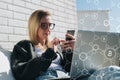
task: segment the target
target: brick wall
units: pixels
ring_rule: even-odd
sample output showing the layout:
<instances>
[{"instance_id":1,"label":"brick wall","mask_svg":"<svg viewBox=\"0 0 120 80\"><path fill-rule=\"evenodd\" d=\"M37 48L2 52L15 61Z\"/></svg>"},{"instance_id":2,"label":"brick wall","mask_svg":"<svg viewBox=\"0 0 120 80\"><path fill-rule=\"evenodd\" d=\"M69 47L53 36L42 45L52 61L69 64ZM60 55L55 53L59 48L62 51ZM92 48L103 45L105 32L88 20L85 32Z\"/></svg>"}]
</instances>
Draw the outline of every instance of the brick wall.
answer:
<instances>
[{"instance_id":1,"label":"brick wall","mask_svg":"<svg viewBox=\"0 0 120 80\"><path fill-rule=\"evenodd\" d=\"M54 23L55 21L56 26L52 33L52 37L56 36L63 39L67 29L76 29L77 25L76 16L77 16L76 11L76 0L0 0L0 46L2 46L4 48L11 50L16 42L17 42L23 39L28 39L28 34L27 25L28 19L30 15L34 10L39 9L43 9L51 11L53 19Z\"/></svg>"}]
</instances>

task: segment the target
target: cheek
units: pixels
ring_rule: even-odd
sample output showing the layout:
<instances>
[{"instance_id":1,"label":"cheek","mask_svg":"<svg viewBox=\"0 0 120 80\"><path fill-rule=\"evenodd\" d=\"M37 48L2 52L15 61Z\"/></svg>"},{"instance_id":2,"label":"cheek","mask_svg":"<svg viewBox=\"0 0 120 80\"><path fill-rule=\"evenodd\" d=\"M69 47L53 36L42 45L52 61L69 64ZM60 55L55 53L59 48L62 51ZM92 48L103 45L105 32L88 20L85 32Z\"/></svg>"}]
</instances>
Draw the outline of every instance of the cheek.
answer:
<instances>
[{"instance_id":1,"label":"cheek","mask_svg":"<svg viewBox=\"0 0 120 80\"><path fill-rule=\"evenodd\" d=\"M37 33L38 37L40 38L42 35L42 31L39 29Z\"/></svg>"},{"instance_id":2,"label":"cheek","mask_svg":"<svg viewBox=\"0 0 120 80\"><path fill-rule=\"evenodd\" d=\"M51 33L51 31L49 31L49 36Z\"/></svg>"},{"instance_id":3,"label":"cheek","mask_svg":"<svg viewBox=\"0 0 120 80\"><path fill-rule=\"evenodd\" d=\"M41 37L41 33L38 32L38 37Z\"/></svg>"}]
</instances>

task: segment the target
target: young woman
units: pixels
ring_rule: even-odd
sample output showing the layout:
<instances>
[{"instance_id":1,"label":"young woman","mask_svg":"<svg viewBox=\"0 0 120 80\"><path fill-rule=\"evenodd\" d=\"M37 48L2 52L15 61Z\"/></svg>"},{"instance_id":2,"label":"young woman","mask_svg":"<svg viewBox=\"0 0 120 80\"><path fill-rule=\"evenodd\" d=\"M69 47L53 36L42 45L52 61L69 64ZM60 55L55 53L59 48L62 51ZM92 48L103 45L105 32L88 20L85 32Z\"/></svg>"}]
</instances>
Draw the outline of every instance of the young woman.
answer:
<instances>
[{"instance_id":1,"label":"young woman","mask_svg":"<svg viewBox=\"0 0 120 80\"><path fill-rule=\"evenodd\" d=\"M70 41L59 40L59 39L55 37L54 39L50 41L49 38L51 31L55 26L56 25L52 22L51 15L48 11L40 10L35 10L31 15L29 19L28 25L29 33L30 40L23 40L17 43L14 47L11 57L11 66L13 74L16 80L43 80L57 77L63 75L69 76L68 75L68 74L70 70L72 54L72 52L68 54L66 52L62 53L59 51L58 51L57 47L61 41L63 43L62 48L65 49L68 47L72 47L73 48L75 39L74 41L74 37L68 34L65 36L67 36L73 39Z\"/></svg>"}]
</instances>

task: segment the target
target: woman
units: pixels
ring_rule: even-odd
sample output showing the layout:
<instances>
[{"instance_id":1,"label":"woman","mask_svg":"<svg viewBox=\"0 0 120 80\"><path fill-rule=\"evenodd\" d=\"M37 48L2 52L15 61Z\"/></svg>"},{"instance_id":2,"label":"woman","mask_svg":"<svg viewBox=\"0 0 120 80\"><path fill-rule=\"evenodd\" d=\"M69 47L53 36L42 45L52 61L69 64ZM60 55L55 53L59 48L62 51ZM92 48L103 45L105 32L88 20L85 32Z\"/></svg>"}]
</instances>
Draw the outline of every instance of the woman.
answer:
<instances>
[{"instance_id":1,"label":"woman","mask_svg":"<svg viewBox=\"0 0 120 80\"><path fill-rule=\"evenodd\" d=\"M51 32L51 31L55 26L54 22L53 24L51 19L51 15L48 11L40 10L36 10L36 11L32 13L29 19L28 25L29 33L30 40L23 40L17 43L14 47L11 57L11 66L13 74L16 80L41 80L53 78L60 76L62 72L62 74L68 76L67 74L70 70L72 54L72 52L69 54L65 53L67 52L61 53L61 52L57 50L56 46L58 46L61 42L63 43L62 48L65 49L68 47L72 47L72 49L74 44L74 40L73 36L72 36L68 34L65 36L67 36L73 39L72 41L68 41L60 40L59 39L55 37L53 40L49 41L49 36ZM60 74L56 74L59 72Z\"/></svg>"}]
</instances>

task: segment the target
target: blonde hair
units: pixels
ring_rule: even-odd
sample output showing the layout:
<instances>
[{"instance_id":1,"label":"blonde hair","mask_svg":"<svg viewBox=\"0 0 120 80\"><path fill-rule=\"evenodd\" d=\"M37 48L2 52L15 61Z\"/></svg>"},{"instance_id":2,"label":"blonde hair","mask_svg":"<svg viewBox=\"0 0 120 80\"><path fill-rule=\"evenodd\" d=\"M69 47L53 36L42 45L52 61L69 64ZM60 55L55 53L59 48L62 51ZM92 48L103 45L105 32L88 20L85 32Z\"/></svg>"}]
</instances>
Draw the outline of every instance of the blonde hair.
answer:
<instances>
[{"instance_id":1,"label":"blonde hair","mask_svg":"<svg viewBox=\"0 0 120 80\"><path fill-rule=\"evenodd\" d=\"M35 45L37 45L39 42L37 36L37 32L40 25L40 22L43 17L50 16L51 15L50 12L42 10L37 10L35 11L31 14L31 15L29 19L28 25L29 35L30 41ZM48 40L46 40L46 44L48 44Z\"/></svg>"}]
</instances>

